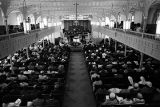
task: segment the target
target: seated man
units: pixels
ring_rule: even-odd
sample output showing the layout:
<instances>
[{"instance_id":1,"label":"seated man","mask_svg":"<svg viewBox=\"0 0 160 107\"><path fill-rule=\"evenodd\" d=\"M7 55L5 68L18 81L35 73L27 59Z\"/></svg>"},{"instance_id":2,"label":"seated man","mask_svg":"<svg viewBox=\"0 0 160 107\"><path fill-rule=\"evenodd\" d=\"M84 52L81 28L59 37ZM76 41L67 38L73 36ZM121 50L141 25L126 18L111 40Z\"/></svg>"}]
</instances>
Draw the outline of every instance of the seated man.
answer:
<instances>
[{"instance_id":1,"label":"seated man","mask_svg":"<svg viewBox=\"0 0 160 107\"><path fill-rule=\"evenodd\" d=\"M24 74L19 74L18 77L19 80L24 80L28 79L27 76L23 75Z\"/></svg>"},{"instance_id":2,"label":"seated man","mask_svg":"<svg viewBox=\"0 0 160 107\"><path fill-rule=\"evenodd\" d=\"M146 86L145 86L140 90L143 95L145 100L146 100L146 103L150 103L153 97L153 96L157 91L157 89L153 87L151 82L146 82Z\"/></svg>"},{"instance_id":3,"label":"seated man","mask_svg":"<svg viewBox=\"0 0 160 107\"><path fill-rule=\"evenodd\" d=\"M110 105L119 104L119 102L115 93L110 93L108 97L107 95L106 98L105 102L102 103L102 105Z\"/></svg>"},{"instance_id":4,"label":"seated man","mask_svg":"<svg viewBox=\"0 0 160 107\"><path fill-rule=\"evenodd\" d=\"M38 80L47 80L48 78L48 76L43 74L40 74Z\"/></svg>"},{"instance_id":5,"label":"seated man","mask_svg":"<svg viewBox=\"0 0 160 107\"><path fill-rule=\"evenodd\" d=\"M35 107L43 107L44 99L43 99L41 94L38 94L37 98L32 101L32 106Z\"/></svg>"}]
</instances>

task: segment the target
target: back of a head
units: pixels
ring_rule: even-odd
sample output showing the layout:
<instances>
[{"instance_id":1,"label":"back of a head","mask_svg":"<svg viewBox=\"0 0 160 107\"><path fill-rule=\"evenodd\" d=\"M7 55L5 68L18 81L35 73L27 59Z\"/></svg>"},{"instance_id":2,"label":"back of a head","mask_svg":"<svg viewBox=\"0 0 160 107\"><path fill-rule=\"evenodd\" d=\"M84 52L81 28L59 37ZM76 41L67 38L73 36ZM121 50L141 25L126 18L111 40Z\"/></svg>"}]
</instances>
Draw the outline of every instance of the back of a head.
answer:
<instances>
[{"instance_id":1,"label":"back of a head","mask_svg":"<svg viewBox=\"0 0 160 107\"><path fill-rule=\"evenodd\" d=\"M144 96L140 93L137 93L137 98L142 99L143 97Z\"/></svg>"},{"instance_id":2,"label":"back of a head","mask_svg":"<svg viewBox=\"0 0 160 107\"><path fill-rule=\"evenodd\" d=\"M64 65L59 65L58 68L58 70L63 71L64 69Z\"/></svg>"},{"instance_id":3,"label":"back of a head","mask_svg":"<svg viewBox=\"0 0 160 107\"><path fill-rule=\"evenodd\" d=\"M131 85L132 84L133 86L134 81L133 83L133 78L130 76L128 76L128 79Z\"/></svg>"},{"instance_id":4,"label":"back of a head","mask_svg":"<svg viewBox=\"0 0 160 107\"><path fill-rule=\"evenodd\" d=\"M116 98L116 94L114 93L110 93L109 95L110 99L115 99Z\"/></svg>"},{"instance_id":5,"label":"back of a head","mask_svg":"<svg viewBox=\"0 0 160 107\"><path fill-rule=\"evenodd\" d=\"M139 88L139 84L137 83L135 83L134 86L134 88Z\"/></svg>"},{"instance_id":6,"label":"back of a head","mask_svg":"<svg viewBox=\"0 0 160 107\"><path fill-rule=\"evenodd\" d=\"M140 80L143 81L145 81L145 78L142 76L140 76Z\"/></svg>"},{"instance_id":7,"label":"back of a head","mask_svg":"<svg viewBox=\"0 0 160 107\"><path fill-rule=\"evenodd\" d=\"M146 85L149 87L152 87L152 83L149 81L147 83L146 81Z\"/></svg>"}]
</instances>

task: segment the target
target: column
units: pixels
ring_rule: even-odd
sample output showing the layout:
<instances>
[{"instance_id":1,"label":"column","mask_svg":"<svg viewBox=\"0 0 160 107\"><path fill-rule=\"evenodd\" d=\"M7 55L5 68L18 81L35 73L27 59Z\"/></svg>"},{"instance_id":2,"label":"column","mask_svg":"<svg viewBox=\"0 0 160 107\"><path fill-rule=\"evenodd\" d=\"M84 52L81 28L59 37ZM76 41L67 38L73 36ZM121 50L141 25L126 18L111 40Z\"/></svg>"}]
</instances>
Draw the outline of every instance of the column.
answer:
<instances>
[{"instance_id":1,"label":"column","mask_svg":"<svg viewBox=\"0 0 160 107\"><path fill-rule=\"evenodd\" d=\"M8 24L8 20L7 22L8 17L6 16L5 15L4 19L6 31L6 35L10 34L9 33Z\"/></svg>"},{"instance_id":2,"label":"column","mask_svg":"<svg viewBox=\"0 0 160 107\"><path fill-rule=\"evenodd\" d=\"M44 37L42 41L43 41L43 48L45 48L45 46Z\"/></svg>"},{"instance_id":3,"label":"column","mask_svg":"<svg viewBox=\"0 0 160 107\"><path fill-rule=\"evenodd\" d=\"M28 47L26 47L26 51L27 59L29 58L29 54Z\"/></svg>"},{"instance_id":4,"label":"column","mask_svg":"<svg viewBox=\"0 0 160 107\"><path fill-rule=\"evenodd\" d=\"M53 42L55 45L55 36L53 32L52 37L53 35Z\"/></svg>"},{"instance_id":5,"label":"column","mask_svg":"<svg viewBox=\"0 0 160 107\"><path fill-rule=\"evenodd\" d=\"M51 42L54 43L53 40L53 32L51 35Z\"/></svg>"},{"instance_id":6,"label":"column","mask_svg":"<svg viewBox=\"0 0 160 107\"><path fill-rule=\"evenodd\" d=\"M88 40L90 40L90 34L88 32Z\"/></svg>"},{"instance_id":7,"label":"column","mask_svg":"<svg viewBox=\"0 0 160 107\"><path fill-rule=\"evenodd\" d=\"M106 44L106 41L105 34L103 34L104 38L103 36L104 40L104 44Z\"/></svg>"},{"instance_id":8,"label":"column","mask_svg":"<svg viewBox=\"0 0 160 107\"><path fill-rule=\"evenodd\" d=\"M125 45L124 55L126 58L127 54L127 45Z\"/></svg>"},{"instance_id":9,"label":"column","mask_svg":"<svg viewBox=\"0 0 160 107\"><path fill-rule=\"evenodd\" d=\"M35 28L36 30L37 28L36 23L37 25L36 21L38 17L38 14L36 13L33 14L34 16Z\"/></svg>"},{"instance_id":10,"label":"column","mask_svg":"<svg viewBox=\"0 0 160 107\"><path fill-rule=\"evenodd\" d=\"M108 38L109 43L109 47L111 44L111 38Z\"/></svg>"},{"instance_id":11,"label":"column","mask_svg":"<svg viewBox=\"0 0 160 107\"><path fill-rule=\"evenodd\" d=\"M115 51L117 51L117 41L115 39Z\"/></svg>"},{"instance_id":12,"label":"column","mask_svg":"<svg viewBox=\"0 0 160 107\"><path fill-rule=\"evenodd\" d=\"M139 68L142 68L143 66L143 61L144 55L141 51L140 56L140 64Z\"/></svg>"},{"instance_id":13,"label":"column","mask_svg":"<svg viewBox=\"0 0 160 107\"><path fill-rule=\"evenodd\" d=\"M143 32L144 34L146 29L147 23L147 16L143 16L143 24L142 28L143 26L142 30L143 28Z\"/></svg>"},{"instance_id":14,"label":"column","mask_svg":"<svg viewBox=\"0 0 160 107\"><path fill-rule=\"evenodd\" d=\"M24 33L27 33L27 27L26 22L27 14L27 10L26 1L24 0L23 3L22 11L23 17L23 23Z\"/></svg>"},{"instance_id":15,"label":"column","mask_svg":"<svg viewBox=\"0 0 160 107\"><path fill-rule=\"evenodd\" d=\"M49 43L50 39L49 36L51 35L48 35L48 45Z\"/></svg>"},{"instance_id":16,"label":"column","mask_svg":"<svg viewBox=\"0 0 160 107\"><path fill-rule=\"evenodd\" d=\"M12 74L14 74L13 65L12 59L12 55L11 54L9 55L10 59L11 70Z\"/></svg>"},{"instance_id":17,"label":"column","mask_svg":"<svg viewBox=\"0 0 160 107\"><path fill-rule=\"evenodd\" d=\"M49 17L46 17L47 23L46 27L47 26L48 28L49 23L48 25Z\"/></svg>"}]
</instances>

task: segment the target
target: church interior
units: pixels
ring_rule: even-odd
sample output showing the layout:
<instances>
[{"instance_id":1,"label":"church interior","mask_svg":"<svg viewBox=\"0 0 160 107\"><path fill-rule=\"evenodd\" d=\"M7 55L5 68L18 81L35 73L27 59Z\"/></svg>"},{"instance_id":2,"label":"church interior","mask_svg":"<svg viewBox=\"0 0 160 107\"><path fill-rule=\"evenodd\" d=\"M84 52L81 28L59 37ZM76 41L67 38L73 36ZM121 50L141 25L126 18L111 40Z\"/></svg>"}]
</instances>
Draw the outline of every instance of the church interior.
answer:
<instances>
[{"instance_id":1,"label":"church interior","mask_svg":"<svg viewBox=\"0 0 160 107\"><path fill-rule=\"evenodd\" d=\"M0 107L160 107L160 22L160 0L0 0Z\"/></svg>"}]
</instances>

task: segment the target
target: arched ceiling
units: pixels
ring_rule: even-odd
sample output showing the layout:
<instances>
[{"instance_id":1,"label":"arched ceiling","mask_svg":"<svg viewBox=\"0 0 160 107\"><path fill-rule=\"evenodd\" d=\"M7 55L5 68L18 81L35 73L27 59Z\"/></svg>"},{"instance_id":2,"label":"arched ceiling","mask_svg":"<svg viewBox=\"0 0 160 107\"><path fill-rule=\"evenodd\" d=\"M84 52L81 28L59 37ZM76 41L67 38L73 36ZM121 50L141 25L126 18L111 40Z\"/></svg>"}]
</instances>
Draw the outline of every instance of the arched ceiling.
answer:
<instances>
[{"instance_id":1,"label":"arched ceiling","mask_svg":"<svg viewBox=\"0 0 160 107\"><path fill-rule=\"evenodd\" d=\"M120 12L130 12L131 9L132 11L138 9L139 3L141 1L146 1L144 0L25 0L27 8L27 11L32 14L33 13L39 13L44 16L61 17L62 17L65 15L75 15L76 11L75 3L78 3L77 9L79 15L91 15L94 17L103 17L112 13L117 14ZM8 9L9 10L11 11L17 9L22 8L24 3L24 0L7 0L10 1L10 5ZM2 0L0 1L5 1L3 0Z\"/></svg>"}]
</instances>

